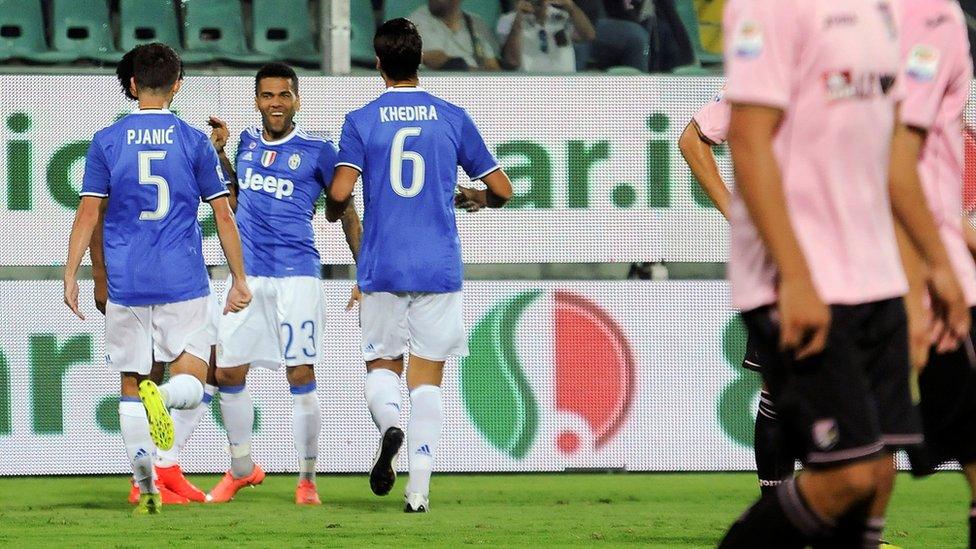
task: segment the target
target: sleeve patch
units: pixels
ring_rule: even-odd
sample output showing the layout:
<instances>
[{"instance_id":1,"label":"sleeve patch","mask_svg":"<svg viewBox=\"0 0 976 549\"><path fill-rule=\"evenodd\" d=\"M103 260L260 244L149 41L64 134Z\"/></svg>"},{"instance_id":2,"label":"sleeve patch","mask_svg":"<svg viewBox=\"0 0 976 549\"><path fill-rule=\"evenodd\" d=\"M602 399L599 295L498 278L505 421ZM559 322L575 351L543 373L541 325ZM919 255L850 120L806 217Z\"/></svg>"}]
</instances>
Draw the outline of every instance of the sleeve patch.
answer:
<instances>
[{"instance_id":1,"label":"sleeve patch","mask_svg":"<svg viewBox=\"0 0 976 549\"><path fill-rule=\"evenodd\" d=\"M933 80L937 74L941 55L939 51L934 47L922 44L917 44L911 48L906 63L906 71L908 76L913 79L922 82L927 82Z\"/></svg>"}]
</instances>

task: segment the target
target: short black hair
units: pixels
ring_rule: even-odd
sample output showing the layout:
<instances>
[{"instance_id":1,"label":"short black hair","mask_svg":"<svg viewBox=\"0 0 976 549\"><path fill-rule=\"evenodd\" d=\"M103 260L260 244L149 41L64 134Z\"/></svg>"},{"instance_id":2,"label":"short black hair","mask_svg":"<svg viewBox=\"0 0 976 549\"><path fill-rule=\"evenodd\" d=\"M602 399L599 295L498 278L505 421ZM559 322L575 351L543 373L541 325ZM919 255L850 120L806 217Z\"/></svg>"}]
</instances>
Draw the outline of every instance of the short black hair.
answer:
<instances>
[{"instance_id":1,"label":"short black hair","mask_svg":"<svg viewBox=\"0 0 976 549\"><path fill-rule=\"evenodd\" d=\"M402 18L397 18L385 22L378 28L373 41L374 48L383 71L389 78L399 81L406 80L416 77L418 69L421 63L422 51L422 39L415 25L409 20Z\"/></svg>"},{"instance_id":2,"label":"short black hair","mask_svg":"<svg viewBox=\"0 0 976 549\"><path fill-rule=\"evenodd\" d=\"M116 68L116 74L125 97L131 100L135 100L139 99L131 93L131 80L133 76L134 68L134 60L136 49L132 49L126 53L119 62Z\"/></svg>"},{"instance_id":3,"label":"short black hair","mask_svg":"<svg viewBox=\"0 0 976 549\"><path fill-rule=\"evenodd\" d=\"M298 92L298 77L293 68L284 63L278 62L271 62L261 67L258 71L255 77L255 93L257 94L259 86L261 80L267 78L283 78L290 79L293 91L297 96Z\"/></svg>"},{"instance_id":4,"label":"short black hair","mask_svg":"<svg viewBox=\"0 0 976 549\"><path fill-rule=\"evenodd\" d=\"M170 47L161 43L153 43L138 46L130 52L133 56L132 63L132 74L139 88L161 90L169 88L184 77L184 70L183 63L179 55Z\"/></svg>"}]
</instances>

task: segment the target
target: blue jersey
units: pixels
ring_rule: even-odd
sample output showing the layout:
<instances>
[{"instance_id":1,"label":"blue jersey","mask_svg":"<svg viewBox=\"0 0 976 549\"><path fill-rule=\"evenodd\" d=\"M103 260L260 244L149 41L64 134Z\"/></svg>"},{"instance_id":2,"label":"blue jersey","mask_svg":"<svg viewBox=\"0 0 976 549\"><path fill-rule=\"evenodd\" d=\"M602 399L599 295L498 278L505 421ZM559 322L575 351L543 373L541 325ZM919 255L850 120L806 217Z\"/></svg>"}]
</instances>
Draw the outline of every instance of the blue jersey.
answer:
<instances>
[{"instance_id":1,"label":"blue jersey","mask_svg":"<svg viewBox=\"0 0 976 549\"><path fill-rule=\"evenodd\" d=\"M321 271L320 256L315 246L312 223L317 199L331 182L337 155L335 144L325 139L315 137L296 127L289 135L278 141L270 142L263 139L261 128L251 128L241 133L236 166L239 189L237 219L243 245L245 269L248 275L269 277L310 276L319 277Z\"/></svg>"},{"instance_id":2,"label":"blue jersey","mask_svg":"<svg viewBox=\"0 0 976 549\"><path fill-rule=\"evenodd\" d=\"M462 267L460 243L454 212L454 197L459 164L472 180L480 179L499 168L472 120L463 109L417 88L390 88L378 98L346 116L340 140L339 165L350 166L362 172L364 203L364 233L357 269L359 287L366 292L419 292L442 293L459 291L462 286Z\"/></svg>"},{"instance_id":3,"label":"blue jersey","mask_svg":"<svg viewBox=\"0 0 976 549\"><path fill-rule=\"evenodd\" d=\"M197 218L200 202L228 194L217 156L207 136L166 110L144 110L134 112L95 134L87 154L81 196L108 197L104 220L103 235L109 297L114 303L126 306L137 306L172 303L209 295L209 279L202 253L202 236Z\"/></svg>"}]
</instances>

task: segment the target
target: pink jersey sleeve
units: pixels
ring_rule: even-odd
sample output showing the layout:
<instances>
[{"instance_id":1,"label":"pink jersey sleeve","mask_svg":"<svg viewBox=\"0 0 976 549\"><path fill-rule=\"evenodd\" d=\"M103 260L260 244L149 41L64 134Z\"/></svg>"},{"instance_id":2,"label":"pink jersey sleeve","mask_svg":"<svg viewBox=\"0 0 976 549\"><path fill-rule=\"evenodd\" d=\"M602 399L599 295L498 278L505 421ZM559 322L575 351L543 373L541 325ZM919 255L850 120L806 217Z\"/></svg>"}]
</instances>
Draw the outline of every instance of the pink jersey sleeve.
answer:
<instances>
[{"instance_id":1,"label":"pink jersey sleeve","mask_svg":"<svg viewBox=\"0 0 976 549\"><path fill-rule=\"evenodd\" d=\"M961 33L947 32L945 27L953 24L948 18L933 20L921 14L914 16L909 11L902 21L902 51L904 63L902 72L905 94L901 108L901 121L905 124L927 130L935 125L947 89L951 88L962 72L957 69L963 65L952 57L962 51L968 56L968 47L956 42L967 37Z\"/></svg>"},{"instance_id":2,"label":"pink jersey sleeve","mask_svg":"<svg viewBox=\"0 0 976 549\"><path fill-rule=\"evenodd\" d=\"M726 73L728 78L726 96L730 102L777 107L785 110L790 101L798 46L802 41L797 15L799 6L795 0L730 0L726 6L724 25Z\"/></svg>"},{"instance_id":3,"label":"pink jersey sleeve","mask_svg":"<svg viewBox=\"0 0 976 549\"><path fill-rule=\"evenodd\" d=\"M705 105L694 115L693 119L701 136L702 136L714 145L725 143L728 134L731 114L731 106L725 98L724 90L717 95L713 101Z\"/></svg>"}]
</instances>

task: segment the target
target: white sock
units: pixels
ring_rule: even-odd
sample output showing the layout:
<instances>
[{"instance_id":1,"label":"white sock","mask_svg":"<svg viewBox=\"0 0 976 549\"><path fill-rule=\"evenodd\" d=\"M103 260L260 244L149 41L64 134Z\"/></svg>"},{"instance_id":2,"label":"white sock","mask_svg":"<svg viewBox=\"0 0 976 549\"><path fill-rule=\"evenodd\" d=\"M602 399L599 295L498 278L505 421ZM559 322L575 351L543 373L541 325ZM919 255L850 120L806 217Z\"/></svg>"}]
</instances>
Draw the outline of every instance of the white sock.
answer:
<instances>
[{"instance_id":1,"label":"white sock","mask_svg":"<svg viewBox=\"0 0 976 549\"><path fill-rule=\"evenodd\" d=\"M119 404L120 427L126 451L133 471L133 477L141 493L154 493L158 492L154 482L153 463L156 449L150 435L149 424L144 406L137 397L121 397Z\"/></svg>"},{"instance_id":2,"label":"white sock","mask_svg":"<svg viewBox=\"0 0 976 549\"><path fill-rule=\"evenodd\" d=\"M297 387L289 387L293 397L293 424L295 443L299 461L299 481L304 480L314 482L319 436L321 425L321 411L316 389L316 384L314 381L309 384Z\"/></svg>"},{"instance_id":3,"label":"white sock","mask_svg":"<svg viewBox=\"0 0 976 549\"><path fill-rule=\"evenodd\" d=\"M394 371L379 368L371 371L366 375L365 390L365 396L369 411L376 426L382 435L391 427L396 426L399 421L401 404L400 377Z\"/></svg>"},{"instance_id":4,"label":"white sock","mask_svg":"<svg viewBox=\"0 0 976 549\"><path fill-rule=\"evenodd\" d=\"M433 385L422 385L410 391L411 407L408 429L409 469L409 477L406 493L419 493L428 496L430 479L434 463L434 456L438 445L443 417L441 401L441 388Z\"/></svg>"},{"instance_id":5,"label":"white sock","mask_svg":"<svg viewBox=\"0 0 976 549\"><path fill-rule=\"evenodd\" d=\"M204 393L204 388L202 383L194 376L187 374L178 374L171 377L168 382L159 387L164 399L167 408L178 409L189 409L197 407L202 400Z\"/></svg>"},{"instance_id":6,"label":"white sock","mask_svg":"<svg viewBox=\"0 0 976 549\"><path fill-rule=\"evenodd\" d=\"M197 407L189 409L175 409L170 413L174 423L174 444L170 450L157 450L156 467L170 467L178 464L181 451L199 424L203 416L207 411L216 391L216 386L207 384L204 388L204 393L201 403Z\"/></svg>"},{"instance_id":7,"label":"white sock","mask_svg":"<svg viewBox=\"0 0 976 549\"><path fill-rule=\"evenodd\" d=\"M219 403L225 429L226 429L231 457L231 473L236 478L242 478L252 474L254 465L251 456L251 438L254 419L254 409L252 399L245 385L237 386L223 386L219 388L220 394Z\"/></svg>"}]
</instances>

